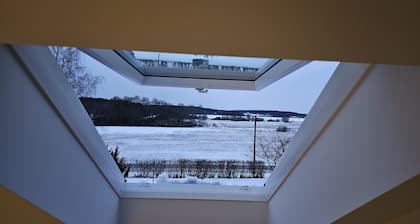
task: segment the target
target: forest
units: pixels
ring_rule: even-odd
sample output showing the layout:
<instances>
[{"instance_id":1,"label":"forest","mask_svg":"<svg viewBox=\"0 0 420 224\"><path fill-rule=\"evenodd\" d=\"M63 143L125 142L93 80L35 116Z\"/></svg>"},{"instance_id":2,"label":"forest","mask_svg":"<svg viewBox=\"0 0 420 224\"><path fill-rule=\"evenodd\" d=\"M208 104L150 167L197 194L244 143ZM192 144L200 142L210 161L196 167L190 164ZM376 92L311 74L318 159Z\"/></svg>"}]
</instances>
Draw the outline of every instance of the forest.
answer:
<instances>
[{"instance_id":1,"label":"forest","mask_svg":"<svg viewBox=\"0 0 420 224\"><path fill-rule=\"evenodd\" d=\"M148 100L140 98L122 98L115 97L111 99L95 98L81 97L80 100L89 115L96 126L148 126L171 127L188 127L203 126L208 115L212 115L231 116L233 121L239 117L246 117L245 114L263 114L274 117L305 117L306 115L293 112L276 111L266 110L221 110L205 108L198 106L172 105L158 99Z\"/></svg>"}]
</instances>

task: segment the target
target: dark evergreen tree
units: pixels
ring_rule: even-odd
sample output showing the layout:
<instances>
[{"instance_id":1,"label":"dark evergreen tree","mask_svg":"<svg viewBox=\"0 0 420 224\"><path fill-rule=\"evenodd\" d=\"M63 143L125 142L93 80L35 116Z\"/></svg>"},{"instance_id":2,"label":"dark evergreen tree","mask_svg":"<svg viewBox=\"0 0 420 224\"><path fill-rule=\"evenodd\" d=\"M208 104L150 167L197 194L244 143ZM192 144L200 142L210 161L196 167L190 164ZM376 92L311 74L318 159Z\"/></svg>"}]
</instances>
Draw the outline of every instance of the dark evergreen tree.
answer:
<instances>
[{"instance_id":1,"label":"dark evergreen tree","mask_svg":"<svg viewBox=\"0 0 420 224\"><path fill-rule=\"evenodd\" d=\"M119 154L120 152L118 146L113 150L110 150L111 155L116 163L122 174L123 174L124 178L128 177L128 174L130 170L130 167L129 162L128 164L122 156L121 158Z\"/></svg>"}]
</instances>

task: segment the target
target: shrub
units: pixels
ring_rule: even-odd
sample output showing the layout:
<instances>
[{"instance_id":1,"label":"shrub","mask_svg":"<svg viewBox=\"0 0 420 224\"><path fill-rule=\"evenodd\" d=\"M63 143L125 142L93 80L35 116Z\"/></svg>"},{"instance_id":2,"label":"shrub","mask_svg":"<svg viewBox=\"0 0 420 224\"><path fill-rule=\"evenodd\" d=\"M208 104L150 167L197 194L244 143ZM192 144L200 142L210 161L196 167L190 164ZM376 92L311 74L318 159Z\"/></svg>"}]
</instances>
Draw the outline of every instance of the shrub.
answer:
<instances>
[{"instance_id":1,"label":"shrub","mask_svg":"<svg viewBox=\"0 0 420 224\"><path fill-rule=\"evenodd\" d=\"M266 169L265 163L262 161L256 161L255 167L253 161L223 160L218 161L202 160L193 160L182 159L174 161L159 160L145 161L135 161L137 162L131 166L137 172L136 177L151 177L155 178L163 174L164 174L171 178L179 178L194 177L203 179L204 178L247 178L251 177L256 178L262 178Z\"/></svg>"},{"instance_id":2,"label":"shrub","mask_svg":"<svg viewBox=\"0 0 420 224\"><path fill-rule=\"evenodd\" d=\"M281 125L283 126L279 126L276 130L278 132L288 132L288 130L289 130L287 126Z\"/></svg>"}]
</instances>

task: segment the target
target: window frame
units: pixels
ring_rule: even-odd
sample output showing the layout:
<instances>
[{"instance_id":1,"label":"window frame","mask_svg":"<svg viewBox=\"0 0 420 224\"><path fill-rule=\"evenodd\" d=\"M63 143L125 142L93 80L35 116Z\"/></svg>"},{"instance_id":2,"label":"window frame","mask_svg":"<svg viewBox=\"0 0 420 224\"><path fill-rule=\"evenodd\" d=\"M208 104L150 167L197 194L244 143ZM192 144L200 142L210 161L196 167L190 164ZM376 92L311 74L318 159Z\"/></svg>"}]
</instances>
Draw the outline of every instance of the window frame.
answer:
<instances>
[{"instance_id":1,"label":"window frame","mask_svg":"<svg viewBox=\"0 0 420 224\"><path fill-rule=\"evenodd\" d=\"M340 110L352 96L356 87L362 83L372 66L368 64L344 63L340 64L325 87L294 138L294 140L289 147L289 151L284 158L282 164L276 167L266 183L266 187L255 187L200 185L183 185L163 184L147 185L124 183L123 177L111 156L80 101L67 84L63 75L56 75L62 72L52 56L47 46L17 45L7 45L15 54L17 58L28 71L35 83L43 93L46 99L74 136L111 187L120 198L146 198L179 199L224 200L253 201L268 201L287 179L314 143L328 126ZM101 50L103 54L96 59L121 74L138 82L137 72L127 62L117 61L110 64L106 62L117 58L113 50ZM289 68L288 73L284 70L280 78L297 69Z\"/></svg>"},{"instance_id":2,"label":"window frame","mask_svg":"<svg viewBox=\"0 0 420 224\"><path fill-rule=\"evenodd\" d=\"M260 90L303 66L311 61L305 60L275 59L272 63L263 67L256 79L230 79L190 77L185 77L181 74L177 76L170 76L159 74L145 74L134 60L136 59L125 51L119 50L104 49L82 48L81 50L88 55L127 78L142 85L175 87L198 88L244 90ZM207 71L201 71L204 73Z\"/></svg>"}]
</instances>

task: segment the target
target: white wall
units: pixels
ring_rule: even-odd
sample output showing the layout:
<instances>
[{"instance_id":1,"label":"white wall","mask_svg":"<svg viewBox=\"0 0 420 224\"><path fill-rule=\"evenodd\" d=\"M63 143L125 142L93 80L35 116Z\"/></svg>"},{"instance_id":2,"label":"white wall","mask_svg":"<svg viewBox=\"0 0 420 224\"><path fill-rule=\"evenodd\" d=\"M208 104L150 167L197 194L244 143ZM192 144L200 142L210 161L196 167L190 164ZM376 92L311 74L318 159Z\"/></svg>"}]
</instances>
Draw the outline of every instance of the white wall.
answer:
<instances>
[{"instance_id":1,"label":"white wall","mask_svg":"<svg viewBox=\"0 0 420 224\"><path fill-rule=\"evenodd\" d=\"M177 200L155 199L121 199L120 206L120 224L158 224L162 223L181 224L189 223L212 224L262 224L267 223L267 202L250 202L228 201L202 200Z\"/></svg>"},{"instance_id":2,"label":"white wall","mask_svg":"<svg viewBox=\"0 0 420 224\"><path fill-rule=\"evenodd\" d=\"M118 214L119 198L80 145L73 136L46 99L23 68L22 64L18 63L6 46L0 44L0 101L2 105L0 112L0 136L2 145L0 160L0 179L2 186L16 193L65 223L94 223L109 224L118 222Z\"/></svg>"},{"instance_id":3,"label":"white wall","mask_svg":"<svg viewBox=\"0 0 420 224\"><path fill-rule=\"evenodd\" d=\"M23 64L18 62L8 47L0 44L0 100L3 104L0 114L1 134L1 141L4 145L1 152L0 163L0 181L3 186L19 195L65 223L198 223L224 223L228 224L267 223L267 203L263 202L200 200L125 199L120 200L109 184L72 134L67 126L63 122L63 118L58 116L54 108L39 88ZM37 69L50 67L49 63L44 63L47 59L41 59L37 65ZM43 49L31 48L21 52L33 51L38 55L42 55ZM55 90L54 94L64 94L67 90L59 91ZM76 122L84 121L85 117L79 117ZM52 82L48 79L46 85L60 82ZM66 102L67 105L76 106L73 102ZM96 136L81 136L87 139ZM50 68L45 72L49 73L54 70ZM99 153L95 157L102 157ZM102 165L107 163L99 161Z\"/></svg>"},{"instance_id":4,"label":"white wall","mask_svg":"<svg viewBox=\"0 0 420 224\"><path fill-rule=\"evenodd\" d=\"M269 223L330 223L340 217L404 181L420 173L420 139L419 135L420 125L420 87L420 67L381 65L376 65L353 96L341 110L279 189L270 201L268 207ZM340 76L351 75L351 70L341 69Z\"/></svg>"},{"instance_id":5,"label":"white wall","mask_svg":"<svg viewBox=\"0 0 420 224\"><path fill-rule=\"evenodd\" d=\"M0 159L0 179L2 186L16 193L66 223L121 223L125 224L138 223L242 223L329 223L420 172L420 138L418 138L420 106L418 99L420 95L420 67L387 66L383 65L375 66L365 81L339 113L269 202L250 202L195 200L119 199L116 194L48 101L21 65L5 46L0 45L0 101L2 105L0 112L0 139L3 144ZM339 75L348 75L344 69Z\"/></svg>"}]
</instances>

